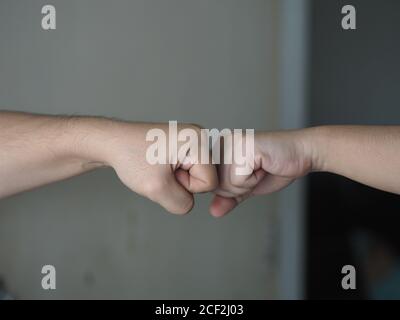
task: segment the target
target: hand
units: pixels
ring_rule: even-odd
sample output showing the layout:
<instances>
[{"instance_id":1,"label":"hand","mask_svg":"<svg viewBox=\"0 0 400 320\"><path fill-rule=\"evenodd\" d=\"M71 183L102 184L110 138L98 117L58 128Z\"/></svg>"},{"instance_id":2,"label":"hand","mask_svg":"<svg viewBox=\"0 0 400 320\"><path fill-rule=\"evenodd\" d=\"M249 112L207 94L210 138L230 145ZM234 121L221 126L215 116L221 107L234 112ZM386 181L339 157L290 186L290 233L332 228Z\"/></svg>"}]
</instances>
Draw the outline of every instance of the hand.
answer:
<instances>
[{"instance_id":1,"label":"hand","mask_svg":"<svg viewBox=\"0 0 400 320\"><path fill-rule=\"evenodd\" d=\"M254 195L269 194L284 188L296 179L307 174L312 168L312 154L310 146L306 143L307 130L279 132L263 132L255 134L254 149L254 157L253 162L249 164L251 169L251 173L247 175L237 175L238 164L222 164L218 166L219 186L215 192L215 196L210 207L210 212L213 216L218 217L224 216L241 202L246 199ZM231 150L224 150L232 155L235 148L241 147L233 142Z\"/></svg>"},{"instance_id":2,"label":"hand","mask_svg":"<svg viewBox=\"0 0 400 320\"><path fill-rule=\"evenodd\" d=\"M153 142L146 142L146 135L150 129L158 128L164 131L168 140L168 125L162 124L128 123L118 122L115 126L111 126L108 133L100 142L102 146L103 161L114 168L121 181L133 191L158 203L168 211L175 214L184 214L190 211L194 204L193 194L212 191L217 187L218 180L215 166L210 164L191 164L189 160L194 160L201 149L200 128L195 125L178 125L178 131L188 127L198 132L199 142L197 146L185 144L183 155L176 164L150 164L146 158L146 150ZM177 148L182 151L180 144Z\"/></svg>"},{"instance_id":3,"label":"hand","mask_svg":"<svg viewBox=\"0 0 400 320\"><path fill-rule=\"evenodd\" d=\"M117 121L100 117L70 117L38 115L24 113L0 112L0 198L4 198L15 194L78 175L101 166L110 166L114 168L122 182L132 190L158 203L171 213L182 214L190 211L193 205L193 193L200 192L213 191L218 184L216 170L213 165L198 165L196 159L203 147L205 156L209 151L207 146L202 147L201 143L207 144L207 140L201 139L200 127L193 125L180 125L175 130L179 132L187 132L189 128L199 137L195 140L189 139L178 146L178 161L169 161L172 159L164 159L164 164L151 164L147 161L146 152L152 142L146 142L146 136L150 129L156 128L165 133L167 143L169 127L165 124L151 124Z\"/></svg>"}]
</instances>

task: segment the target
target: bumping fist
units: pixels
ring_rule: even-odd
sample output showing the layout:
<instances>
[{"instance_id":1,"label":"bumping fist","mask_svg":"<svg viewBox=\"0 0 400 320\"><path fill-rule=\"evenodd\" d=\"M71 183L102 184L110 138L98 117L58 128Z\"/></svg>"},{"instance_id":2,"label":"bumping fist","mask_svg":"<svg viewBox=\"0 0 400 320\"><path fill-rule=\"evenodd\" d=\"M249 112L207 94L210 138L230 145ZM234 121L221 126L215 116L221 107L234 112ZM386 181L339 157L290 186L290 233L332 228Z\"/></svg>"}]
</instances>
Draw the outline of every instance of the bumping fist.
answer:
<instances>
[{"instance_id":1,"label":"bumping fist","mask_svg":"<svg viewBox=\"0 0 400 320\"><path fill-rule=\"evenodd\" d=\"M209 153L208 146L204 144L206 139L200 139L201 131L199 126L181 124L176 127L178 136L182 131L195 134L199 139L189 139L185 142L176 141L176 137L170 140L170 132L168 124L128 123L119 123L108 136L113 138L109 138L104 141L107 150L105 162L114 168L121 181L133 191L159 204L168 211L175 214L184 214L190 211L194 204L193 194L213 191L218 185L217 171L213 164L200 164L200 158L201 151ZM167 159L162 163L154 164L148 157L150 148L155 142L159 143L160 149L156 152L160 153L164 143ZM149 139L149 134L155 130L159 133L163 133L164 137L163 141L156 141L160 136L156 139ZM174 142L177 152L175 162L169 154Z\"/></svg>"},{"instance_id":2,"label":"bumping fist","mask_svg":"<svg viewBox=\"0 0 400 320\"><path fill-rule=\"evenodd\" d=\"M306 142L306 130L301 130L297 131L273 132L264 132L256 133L254 139L254 153L248 174L238 174L237 165L234 161L230 164L221 163L218 167L219 185L215 192L215 196L210 207L210 212L213 216L218 217L224 216L241 202L250 197L256 195L269 194L282 189L287 186L297 178L305 175L312 170L312 166L311 149ZM225 155L234 153L236 148L246 149L237 143L244 143L245 139L232 144L223 144L223 148L230 148L224 151Z\"/></svg>"},{"instance_id":3,"label":"bumping fist","mask_svg":"<svg viewBox=\"0 0 400 320\"><path fill-rule=\"evenodd\" d=\"M216 139L208 130L192 124L176 124L172 129L171 123L134 123L108 120L100 125L97 132L92 124L89 138L79 138L83 141L96 139L94 143L89 143L90 147L96 144L98 152L91 157L113 168L122 182L133 191L159 204L173 214L184 214L190 211L194 204L194 193L214 192L215 196L210 206L210 213L215 217L222 217L244 200L254 195L268 194L282 189L298 178L311 171L313 161L308 129L293 131L248 133L241 132L237 133L230 131L218 132ZM210 146L209 138L215 138ZM216 150L219 150L219 156L215 157Z\"/></svg>"},{"instance_id":4,"label":"bumping fist","mask_svg":"<svg viewBox=\"0 0 400 320\"><path fill-rule=\"evenodd\" d=\"M133 191L158 203L171 213L182 214L189 212L194 204L193 193L214 191L215 195L210 207L211 214L216 217L223 216L244 200L254 195L267 194L283 189L296 179L312 171L320 171L338 174L372 187L400 195L399 172L399 126L323 126L292 131L270 132L261 132L254 134L254 130L246 130L245 135L241 129L229 130L203 129L195 125L186 124L179 125L174 121L164 124L137 123L90 116L56 116L0 111L0 199L75 176L103 166L113 167L122 182Z\"/></svg>"},{"instance_id":5,"label":"bumping fist","mask_svg":"<svg viewBox=\"0 0 400 320\"><path fill-rule=\"evenodd\" d=\"M260 132L252 136L252 156L246 158L245 164L236 162L236 155L248 152L250 148L246 145L250 140L245 135L240 139L233 135L230 143L225 143L224 136L220 136L221 157L216 165L212 164L213 148L210 153L207 139L199 126L188 124L181 124L176 127L175 137L171 132L171 127L167 124L129 123L119 123L115 130L108 136L113 138L105 142L108 158L106 162L115 169L121 181L133 191L161 205L168 211L175 214L184 214L190 211L194 204L193 193L214 192L215 195L210 207L210 213L215 217L221 217L236 207L239 203L252 196L271 193L283 189L296 179L309 173L312 168L311 148L308 144L307 130L276 132ZM149 158L149 154L156 157L163 153L161 160L166 157L164 163L158 163ZM187 138L191 132L195 139L176 139L181 134ZM156 152L151 152L156 142L158 148ZM209 156L204 163L204 152ZM170 152L174 147L176 152ZM167 147L163 151L162 146Z\"/></svg>"}]
</instances>

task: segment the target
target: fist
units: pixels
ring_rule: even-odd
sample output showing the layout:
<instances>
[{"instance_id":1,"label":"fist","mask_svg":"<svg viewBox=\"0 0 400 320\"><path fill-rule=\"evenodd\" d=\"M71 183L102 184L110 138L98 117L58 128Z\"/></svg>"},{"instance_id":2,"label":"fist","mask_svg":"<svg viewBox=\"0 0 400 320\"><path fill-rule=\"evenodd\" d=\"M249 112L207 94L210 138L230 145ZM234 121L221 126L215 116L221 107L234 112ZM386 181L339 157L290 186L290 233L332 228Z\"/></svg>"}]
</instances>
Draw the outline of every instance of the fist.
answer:
<instances>
[{"instance_id":1,"label":"fist","mask_svg":"<svg viewBox=\"0 0 400 320\"><path fill-rule=\"evenodd\" d=\"M207 141L201 138L200 126L192 125L179 125L177 129L178 133L186 128L197 134L198 140L188 139L185 143L175 141L178 152L176 161L172 161L168 155L171 148L168 124L124 123L119 123L112 131L104 144L107 150L107 161L114 169L122 182L133 191L159 204L168 211L175 214L184 214L190 211L194 204L193 194L212 191L218 186L218 179L215 166L211 164L200 164L199 157L200 152L206 148L208 153L208 146L202 144ZM148 141L148 134L152 129L161 130L165 135L167 158L165 164L153 164L146 156L150 147L154 145L154 141Z\"/></svg>"},{"instance_id":2,"label":"fist","mask_svg":"<svg viewBox=\"0 0 400 320\"><path fill-rule=\"evenodd\" d=\"M224 216L241 202L250 197L256 195L269 194L282 189L289 185L294 180L308 173L312 169L311 153L305 139L306 135L304 131L288 131L284 132L275 132L271 133L265 132L256 133L254 139L254 155L250 163L247 164L250 169L247 174L238 174L238 165L233 161L231 165L222 163L218 166L219 186L215 191L215 195L210 207L210 212L213 216L218 217ZM230 144L223 144L225 154L231 154L232 158L236 148L246 149L243 145L238 145L238 143L243 143L247 139L242 139L238 142Z\"/></svg>"}]
</instances>

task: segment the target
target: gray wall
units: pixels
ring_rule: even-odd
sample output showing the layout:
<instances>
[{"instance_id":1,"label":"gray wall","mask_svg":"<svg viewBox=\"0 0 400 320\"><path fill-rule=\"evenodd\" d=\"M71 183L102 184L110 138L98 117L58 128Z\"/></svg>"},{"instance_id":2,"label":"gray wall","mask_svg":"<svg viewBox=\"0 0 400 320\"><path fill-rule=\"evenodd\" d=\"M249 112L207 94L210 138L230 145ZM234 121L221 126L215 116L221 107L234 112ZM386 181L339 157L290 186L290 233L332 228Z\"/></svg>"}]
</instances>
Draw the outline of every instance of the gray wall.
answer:
<instances>
[{"instance_id":1,"label":"gray wall","mask_svg":"<svg viewBox=\"0 0 400 320\"><path fill-rule=\"evenodd\" d=\"M400 121L400 76L400 43L399 39L400 21L400 2L396 0L354 0L350 3L355 6L357 14L357 30L349 31L342 30L340 22L342 17L341 8L349 2L344 0L324 2L313 0L313 23L312 64L310 118L313 125L320 124L355 124L398 125Z\"/></svg>"},{"instance_id":2,"label":"gray wall","mask_svg":"<svg viewBox=\"0 0 400 320\"><path fill-rule=\"evenodd\" d=\"M276 1L254 0L150 0L118 1L94 0L70 1L52 0L57 10L57 30L44 32L40 26L42 1L2 0L0 4L0 104L5 109L58 114L81 114L102 115L142 121L165 121L172 120L197 122L207 127L273 129L278 126L277 97L277 43L278 7ZM190 215L183 217L169 215L156 205L124 188L111 170L102 170L1 201L0 206L0 274L14 295L23 298L271 298L276 296L276 196L253 199L244 204L228 217L217 221L207 214L210 195L198 196L196 206ZM41 266L52 263L57 268L57 290L48 293L41 289Z\"/></svg>"}]
</instances>

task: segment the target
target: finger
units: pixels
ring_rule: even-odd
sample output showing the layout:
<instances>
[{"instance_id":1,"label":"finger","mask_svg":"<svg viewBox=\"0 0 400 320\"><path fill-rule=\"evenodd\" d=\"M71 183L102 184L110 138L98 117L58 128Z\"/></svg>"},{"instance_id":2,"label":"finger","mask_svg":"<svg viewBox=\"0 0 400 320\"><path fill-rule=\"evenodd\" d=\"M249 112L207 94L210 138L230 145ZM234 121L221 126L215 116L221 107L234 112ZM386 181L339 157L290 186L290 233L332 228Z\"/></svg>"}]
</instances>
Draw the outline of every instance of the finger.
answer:
<instances>
[{"instance_id":1,"label":"finger","mask_svg":"<svg viewBox=\"0 0 400 320\"><path fill-rule=\"evenodd\" d=\"M238 204L237 200L234 198L228 198L217 195L215 195L211 203L210 208L209 210L211 215L215 217L221 217L225 215L230 211L234 209Z\"/></svg>"},{"instance_id":2,"label":"finger","mask_svg":"<svg viewBox=\"0 0 400 320\"><path fill-rule=\"evenodd\" d=\"M215 195L210 206L209 210L211 214L215 217L220 217L224 216L231 211L242 202L251 196L251 193L248 193L243 195L232 197L226 197L219 195Z\"/></svg>"},{"instance_id":3,"label":"finger","mask_svg":"<svg viewBox=\"0 0 400 320\"><path fill-rule=\"evenodd\" d=\"M232 165L218 165L219 182L219 187L213 192L216 194L221 196L230 198L247 194L252 191L259 181L261 181L265 174L265 171L261 169L254 172L250 175L245 177L242 182L236 181L235 185L232 182L232 176L231 172L234 172L234 169L230 168Z\"/></svg>"},{"instance_id":4,"label":"finger","mask_svg":"<svg viewBox=\"0 0 400 320\"><path fill-rule=\"evenodd\" d=\"M227 198L235 198L238 194L232 192L227 190L225 190L221 188L216 188L218 189L214 190L214 194L217 195Z\"/></svg>"},{"instance_id":5,"label":"finger","mask_svg":"<svg viewBox=\"0 0 400 320\"><path fill-rule=\"evenodd\" d=\"M236 174L234 165L233 167L232 165L230 172L230 182L233 187L245 189L252 189L261 182L266 175L266 172L262 169L258 169L254 170L251 174L247 175L240 175Z\"/></svg>"},{"instance_id":6,"label":"finger","mask_svg":"<svg viewBox=\"0 0 400 320\"><path fill-rule=\"evenodd\" d=\"M186 171L182 169L178 169L175 173L177 179L185 188L187 190L193 193L197 193L214 191L218 184L218 178L215 166L210 164L194 164Z\"/></svg>"}]
</instances>

